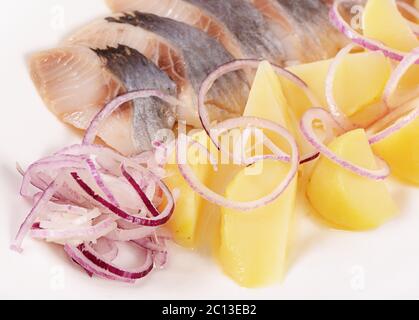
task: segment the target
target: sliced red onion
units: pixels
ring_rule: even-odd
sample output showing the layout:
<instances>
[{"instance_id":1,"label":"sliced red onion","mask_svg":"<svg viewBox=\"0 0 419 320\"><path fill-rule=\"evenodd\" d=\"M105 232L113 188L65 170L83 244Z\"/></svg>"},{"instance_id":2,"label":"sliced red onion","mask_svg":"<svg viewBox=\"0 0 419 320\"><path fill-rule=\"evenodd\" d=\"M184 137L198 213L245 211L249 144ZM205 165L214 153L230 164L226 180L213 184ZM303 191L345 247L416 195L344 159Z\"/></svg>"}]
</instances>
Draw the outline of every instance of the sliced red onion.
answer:
<instances>
[{"instance_id":1,"label":"sliced red onion","mask_svg":"<svg viewBox=\"0 0 419 320\"><path fill-rule=\"evenodd\" d=\"M259 139L263 141L263 146L268 148L274 154L265 155L261 155L251 156L246 158L244 153L252 152L256 150L256 145L252 145L249 149L248 147L249 139L250 139L255 128L246 128L241 134L236 144L232 153L221 149L221 153L222 152L226 154L233 159L235 164L240 165L250 166L260 161L267 160L274 160L281 161L289 163L291 161L291 157L278 147L263 133L260 135ZM237 150L241 152L233 152Z\"/></svg>"},{"instance_id":2,"label":"sliced red onion","mask_svg":"<svg viewBox=\"0 0 419 320\"><path fill-rule=\"evenodd\" d=\"M141 238L143 239L132 241L141 247L147 250L151 251L155 253L165 253L168 251L167 250L164 243L164 239L158 238L157 237L157 241L153 240L153 235L152 237L146 238ZM158 243L163 241L163 245Z\"/></svg>"},{"instance_id":3,"label":"sliced red onion","mask_svg":"<svg viewBox=\"0 0 419 320\"><path fill-rule=\"evenodd\" d=\"M106 270L101 268L87 258L85 256L78 248L70 245L65 245L64 249L71 259L80 266L87 271L89 275L95 275L101 278L109 280L123 282L131 284L135 282L133 279L126 278L118 276Z\"/></svg>"},{"instance_id":4,"label":"sliced red onion","mask_svg":"<svg viewBox=\"0 0 419 320\"><path fill-rule=\"evenodd\" d=\"M335 99L334 94L334 82L339 65L341 64L343 60L356 46L355 44L349 44L340 51L333 60L329 68L328 73L326 79L325 94L327 102L330 112L332 116L342 129L346 131L354 129L354 125L351 121L339 107Z\"/></svg>"},{"instance_id":5,"label":"sliced red onion","mask_svg":"<svg viewBox=\"0 0 419 320\"><path fill-rule=\"evenodd\" d=\"M320 157L320 153L316 151L317 152L314 152L304 156L302 160L300 161L300 165L301 165L312 162Z\"/></svg>"},{"instance_id":6,"label":"sliced red onion","mask_svg":"<svg viewBox=\"0 0 419 320\"><path fill-rule=\"evenodd\" d=\"M75 239L80 242L96 240L106 235L112 231L112 230L116 229L117 225L112 217L105 220L93 226L87 227L83 227L71 229L56 230L48 229L39 229L31 230L31 236L35 238L42 239L47 239L50 241L57 241L55 240L63 241Z\"/></svg>"},{"instance_id":7,"label":"sliced red onion","mask_svg":"<svg viewBox=\"0 0 419 320\"><path fill-rule=\"evenodd\" d=\"M403 59L393 72L388 82L384 91L383 98L387 106L394 110L394 111L386 116L379 122L391 122L393 118L398 118L394 124L379 132L373 135L369 140L371 144L375 144L385 139L400 130L409 125L419 117L419 106L415 107L411 110L405 110L404 106L393 109L390 100L391 96L396 89L399 83L405 74L415 63L419 58L419 48L416 48ZM402 114L408 112L406 116Z\"/></svg>"},{"instance_id":8,"label":"sliced red onion","mask_svg":"<svg viewBox=\"0 0 419 320\"><path fill-rule=\"evenodd\" d=\"M99 188L103 191L107 198L111 203L117 207L119 207L119 205L117 201L112 193L106 186L102 178L101 174L98 170L94 162L90 159L85 159L91 174Z\"/></svg>"},{"instance_id":9,"label":"sliced red onion","mask_svg":"<svg viewBox=\"0 0 419 320\"><path fill-rule=\"evenodd\" d=\"M91 226L92 221L97 218L101 216L102 214L98 209L86 210L82 215L70 213L70 208L69 212L55 211L51 210L51 201L45 210L39 215L40 225L40 229L57 229L78 228L82 227Z\"/></svg>"},{"instance_id":10,"label":"sliced red onion","mask_svg":"<svg viewBox=\"0 0 419 320\"><path fill-rule=\"evenodd\" d=\"M175 106L179 106L180 102L175 98L169 95L165 94L160 91L156 90L140 90L132 92L119 96L106 105L95 117L91 123L85 134L83 141L83 145L90 145L94 143L96 136L101 124L116 110L122 105L133 100L143 98L156 97L166 102L171 105Z\"/></svg>"},{"instance_id":11,"label":"sliced red onion","mask_svg":"<svg viewBox=\"0 0 419 320\"><path fill-rule=\"evenodd\" d=\"M144 249L148 250L152 252L153 259L155 267L160 269L164 267L167 263L168 257L168 253L165 242L165 239L154 234L151 237L138 240L132 242Z\"/></svg>"},{"instance_id":12,"label":"sliced red onion","mask_svg":"<svg viewBox=\"0 0 419 320\"><path fill-rule=\"evenodd\" d=\"M407 54L393 72L388 82L384 91L383 97L384 101L389 108L392 108L392 103L391 105L390 99L392 95L396 90L400 81L409 69L418 61L419 57L419 48L415 48L411 53Z\"/></svg>"},{"instance_id":13,"label":"sliced red onion","mask_svg":"<svg viewBox=\"0 0 419 320\"><path fill-rule=\"evenodd\" d=\"M390 48L386 46L380 42L366 37L360 34L351 27L345 20L339 12L340 6L346 3L350 4L352 1L342 0L335 0L335 1L330 11L330 19L337 29L338 29L356 44L368 50L375 51L380 51L386 56L394 60L399 61L403 60L407 53L394 49ZM419 59L414 63L419 64Z\"/></svg>"},{"instance_id":14,"label":"sliced red onion","mask_svg":"<svg viewBox=\"0 0 419 320\"><path fill-rule=\"evenodd\" d=\"M199 142L187 136L186 136L189 141L190 145L195 147L206 155L210 162L214 170L214 171L218 171L218 167L217 160L211 152L203 145Z\"/></svg>"},{"instance_id":15,"label":"sliced red onion","mask_svg":"<svg viewBox=\"0 0 419 320\"><path fill-rule=\"evenodd\" d=\"M211 131L211 120L206 105L206 96L209 91L217 79L228 73L247 68L257 69L263 60L251 59L245 59L243 60L236 60L222 65L212 72L208 76L201 85L198 98L198 111L201 123L204 129L210 137L214 144L219 148L218 141L214 139L214 135ZM315 96L304 81L291 72L279 66L272 64L273 67L277 74L286 78L295 84L303 90L314 106L319 105Z\"/></svg>"},{"instance_id":16,"label":"sliced red onion","mask_svg":"<svg viewBox=\"0 0 419 320\"><path fill-rule=\"evenodd\" d=\"M151 251L147 251L146 259L145 263L141 267L136 270L125 270L117 266L113 263L102 256L97 252L88 244L84 243L78 247L81 253L89 260L93 263L100 268L113 274L119 277L124 278L131 280L137 280L143 278L149 274L153 269L153 263Z\"/></svg>"},{"instance_id":17,"label":"sliced red onion","mask_svg":"<svg viewBox=\"0 0 419 320\"><path fill-rule=\"evenodd\" d=\"M107 239L115 241L124 242L132 241L144 238L149 236L153 234L156 230L156 228L150 227L138 227L137 225L137 228L131 229L124 229L118 228L115 230L106 235Z\"/></svg>"},{"instance_id":18,"label":"sliced red onion","mask_svg":"<svg viewBox=\"0 0 419 320\"><path fill-rule=\"evenodd\" d=\"M134 216L115 206L96 193L94 191L76 172L71 173L71 175L76 182L81 188L84 192L97 202L102 205L108 209L113 213L119 217L131 223L143 226L153 227L160 226L166 223L170 218L174 210L174 201L168 188L161 181L161 186L165 186L163 188L168 199L168 203L165 209L160 213L158 217L146 218Z\"/></svg>"},{"instance_id":19,"label":"sliced red onion","mask_svg":"<svg viewBox=\"0 0 419 320\"><path fill-rule=\"evenodd\" d=\"M392 125L378 133L372 136L369 140L370 144L375 144L387 138L402 129L414 122L415 120L419 118L419 106L415 108L408 114L400 118Z\"/></svg>"},{"instance_id":20,"label":"sliced red onion","mask_svg":"<svg viewBox=\"0 0 419 320\"><path fill-rule=\"evenodd\" d=\"M313 129L313 123L316 119L322 121L326 126L333 127L333 126L338 127L333 118L327 111L321 108L314 108L309 110L304 114L300 124L302 133L310 144L326 157L344 168L364 177L376 180L382 180L388 177L390 173L389 167L380 158L378 160L383 169L375 170L370 170L354 164L341 158L332 151L318 139Z\"/></svg>"},{"instance_id":21,"label":"sliced red onion","mask_svg":"<svg viewBox=\"0 0 419 320\"><path fill-rule=\"evenodd\" d=\"M140 197L142 201L146 207L153 217L157 217L161 214L160 213L151 201L147 196L146 194L135 180L127 171L124 166L123 164L121 167L121 171L123 175L131 185Z\"/></svg>"},{"instance_id":22,"label":"sliced red onion","mask_svg":"<svg viewBox=\"0 0 419 320\"><path fill-rule=\"evenodd\" d=\"M22 184L21 189L21 195L25 197L30 197L29 189L32 181L37 173L43 171L48 171L50 174L57 171L67 168L82 169L86 166L82 165L79 160L51 160L43 161L41 160L31 165L27 170L24 175ZM44 183L38 181L34 181L35 185L40 185ZM48 186L44 186L43 189L46 187Z\"/></svg>"},{"instance_id":23,"label":"sliced red onion","mask_svg":"<svg viewBox=\"0 0 419 320\"><path fill-rule=\"evenodd\" d=\"M96 244L93 245L95 251L99 253L101 255L106 259L110 261L111 261L115 260L118 255L119 251L119 249L115 242L107 239L105 238L101 238L97 240Z\"/></svg>"},{"instance_id":24,"label":"sliced red onion","mask_svg":"<svg viewBox=\"0 0 419 320\"><path fill-rule=\"evenodd\" d=\"M215 127L216 136L212 136L217 139L222 134L232 129L240 127L247 127L251 126L273 131L285 138L290 145L292 153L290 164L292 165L289 172L286 177L271 194L259 200L248 202L238 202L230 200L214 192L204 185L196 176L193 170L187 162L183 162L181 158L181 153L188 151L185 149L181 150L181 143L186 149L188 144L185 137L181 136L177 144L177 159L179 170L184 178L194 191L207 200L220 206L238 210L247 211L268 205L277 199L287 188L297 174L299 162L299 153L297 144L293 136L285 129L281 126L271 121L258 118L247 117L226 120Z\"/></svg>"},{"instance_id":25,"label":"sliced red onion","mask_svg":"<svg viewBox=\"0 0 419 320\"><path fill-rule=\"evenodd\" d=\"M11 249L20 253L23 251L22 246L23 241L25 237L31 229L42 209L44 209L47 204L54 195L61 185L61 180L58 176L57 179L49 185L32 209L20 227L16 237L11 246Z\"/></svg>"}]
</instances>

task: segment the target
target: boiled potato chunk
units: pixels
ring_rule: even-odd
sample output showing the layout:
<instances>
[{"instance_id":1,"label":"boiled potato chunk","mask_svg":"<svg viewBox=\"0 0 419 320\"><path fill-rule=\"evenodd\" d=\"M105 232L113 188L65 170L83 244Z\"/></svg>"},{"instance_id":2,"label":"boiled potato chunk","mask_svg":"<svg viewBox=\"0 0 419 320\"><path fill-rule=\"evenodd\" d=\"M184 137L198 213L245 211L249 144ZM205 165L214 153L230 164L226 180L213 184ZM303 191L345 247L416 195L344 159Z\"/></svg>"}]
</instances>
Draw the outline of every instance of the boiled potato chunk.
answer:
<instances>
[{"instance_id":1,"label":"boiled potato chunk","mask_svg":"<svg viewBox=\"0 0 419 320\"><path fill-rule=\"evenodd\" d=\"M368 36L381 42L392 48L407 52L419 47L419 41L406 20L399 11L394 0L369 0L364 13L364 33ZM411 67L401 80L397 92L395 92L390 103L396 106L404 103L410 99L418 95L419 91L419 66L416 65Z\"/></svg>"},{"instance_id":2,"label":"boiled potato chunk","mask_svg":"<svg viewBox=\"0 0 419 320\"><path fill-rule=\"evenodd\" d=\"M177 200L174 213L167 225L173 236L175 242L187 248L195 248L197 241L197 230L200 217L205 200L198 195L189 185L184 179L180 172L176 163L175 155L173 154L166 168L167 173L167 177L164 181L171 191L178 190L180 194ZM201 152L195 147L192 146L188 152L188 159L189 163L194 170L198 178L205 184L206 184L212 168L206 159L206 155ZM194 139L208 148L209 142L206 134L203 130L191 136Z\"/></svg>"},{"instance_id":3,"label":"boiled potato chunk","mask_svg":"<svg viewBox=\"0 0 419 320\"><path fill-rule=\"evenodd\" d=\"M287 102L282 89L281 84L276 73L268 61L264 61L259 65L249 97L244 113L244 116L252 116L267 119L280 124L291 125L290 118L287 108Z\"/></svg>"},{"instance_id":4,"label":"boiled potato chunk","mask_svg":"<svg viewBox=\"0 0 419 320\"><path fill-rule=\"evenodd\" d=\"M223 208L221 222L221 236L219 254L219 260L224 272L241 285L247 287L257 287L270 284L281 279L286 269L286 257L295 202L297 184L295 179L285 192L274 202L264 207L247 212L232 210ZM259 175L247 175L244 169L237 175L227 188L226 197L238 201L252 201L268 195L288 173L288 165L270 160L265 160L262 171Z\"/></svg>"},{"instance_id":5,"label":"boiled potato chunk","mask_svg":"<svg viewBox=\"0 0 419 320\"><path fill-rule=\"evenodd\" d=\"M390 165L392 172L398 178L413 184L419 185L419 118L414 122L373 146L374 151ZM416 104L419 103L419 99L416 99Z\"/></svg>"},{"instance_id":6,"label":"boiled potato chunk","mask_svg":"<svg viewBox=\"0 0 419 320\"><path fill-rule=\"evenodd\" d=\"M221 265L226 273L239 284L246 287L256 287L271 283L282 278L286 268L286 253L289 242L297 187L297 177L283 194L273 203L265 207L247 212L243 212L222 208L221 213L220 241L218 257ZM263 118L273 121L289 129L293 126L288 113L288 106L285 98L282 93L281 85L275 72L268 62L262 62L257 72L244 115ZM226 193L227 198L238 201L252 201L268 195L288 173L289 165L267 160L256 164L249 168L242 169L234 178L227 188ZM281 147L284 142L274 136L267 135L273 142Z\"/></svg>"},{"instance_id":7,"label":"boiled potato chunk","mask_svg":"<svg viewBox=\"0 0 419 320\"><path fill-rule=\"evenodd\" d=\"M346 115L351 116L363 111L367 106L379 102L386 84L390 76L392 69L390 61L382 54L378 52L367 52L351 54L344 58L337 71L334 84L334 92L336 101L342 110ZM289 70L294 73L306 82L317 98L322 107L326 108L325 83L331 60L327 60L290 67ZM296 115L299 119L309 108L313 107L303 91L298 87L289 81L281 78L285 96L292 109L296 111Z\"/></svg>"},{"instance_id":8,"label":"boiled potato chunk","mask_svg":"<svg viewBox=\"0 0 419 320\"><path fill-rule=\"evenodd\" d=\"M293 123L288 103L284 95L280 81L278 76L270 63L265 61L259 65L243 116L257 117L269 120L281 125L292 132L297 132L296 127L296 123ZM264 132L267 137L276 145L285 151L288 151L289 147L277 134L273 134L269 132Z\"/></svg>"},{"instance_id":9,"label":"boiled potato chunk","mask_svg":"<svg viewBox=\"0 0 419 320\"><path fill-rule=\"evenodd\" d=\"M379 41L392 48L402 51L408 52L419 46L419 42L416 36L411 29L406 19L402 15L398 9L396 4L396 0L368 0L363 16L364 32L365 36Z\"/></svg>"},{"instance_id":10,"label":"boiled potato chunk","mask_svg":"<svg viewBox=\"0 0 419 320\"><path fill-rule=\"evenodd\" d=\"M308 186L307 195L314 209L327 221L336 227L351 230L364 230L376 228L380 226L396 214L397 208L384 182L372 180L358 175L338 165L323 156L317 164ZM369 144L364 130L358 129L347 133L335 139L330 145L330 149L339 156L360 166L370 169L377 169L377 164L374 155Z\"/></svg>"}]
</instances>

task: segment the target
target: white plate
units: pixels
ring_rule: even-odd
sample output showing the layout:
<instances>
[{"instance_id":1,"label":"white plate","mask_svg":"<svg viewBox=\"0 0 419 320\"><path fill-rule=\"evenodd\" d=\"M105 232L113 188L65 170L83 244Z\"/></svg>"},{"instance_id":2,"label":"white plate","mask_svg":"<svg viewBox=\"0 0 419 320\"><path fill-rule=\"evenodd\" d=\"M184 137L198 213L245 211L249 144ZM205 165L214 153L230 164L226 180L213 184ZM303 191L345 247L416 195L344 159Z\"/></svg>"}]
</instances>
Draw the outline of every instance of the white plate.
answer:
<instances>
[{"instance_id":1,"label":"white plate","mask_svg":"<svg viewBox=\"0 0 419 320\"><path fill-rule=\"evenodd\" d=\"M108 12L102 0L45 0L39 1L22 0L2 2L2 15L0 32L2 43L0 66L1 109L0 128L0 298L48 298L185 299L247 299L331 298L419 298L419 190L395 185L394 190L395 196L402 209L400 216L377 231L362 233L354 233L330 230L304 215L299 220L297 239L292 256L292 267L284 283L263 289L251 290L241 288L228 279L210 259L179 248L173 248L169 266L166 270L155 272L144 281L134 286L130 286L89 278L76 267L70 264L60 248L29 239L25 241L25 252L21 256L8 249L10 241L30 206L17 196L20 179L15 169L16 160L25 166L31 162L65 145L78 141L78 137L54 118L47 110L35 90L29 77L25 59L31 52L56 46L63 37L76 27Z\"/></svg>"}]
</instances>

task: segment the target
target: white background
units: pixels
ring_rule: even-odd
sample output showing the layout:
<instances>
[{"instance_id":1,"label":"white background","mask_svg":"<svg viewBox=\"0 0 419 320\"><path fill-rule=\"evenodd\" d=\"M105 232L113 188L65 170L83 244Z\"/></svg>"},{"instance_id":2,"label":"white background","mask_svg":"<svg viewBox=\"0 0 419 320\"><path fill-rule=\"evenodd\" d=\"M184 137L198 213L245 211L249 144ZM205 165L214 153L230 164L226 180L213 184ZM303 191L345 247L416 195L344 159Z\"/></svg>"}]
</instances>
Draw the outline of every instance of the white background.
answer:
<instances>
[{"instance_id":1,"label":"white background","mask_svg":"<svg viewBox=\"0 0 419 320\"><path fill-rule=\"evenodd\" d=\"M25 166L31 162L65 145L78 141L78 137L54 118L45 108L29 78L26 62L28 55L35 51L56 46L59 40L75 28L108 12L102 0L22 0L3 2L0 23L0 38L2 42L0 54L0 239L0 298L51 298L178 299L280 299L303 298L419 298L419 190L393 185L394 194L401 208L401 215L379 230L366 233L352 233L327 229L305 214L300 213L296 243L291 254L292 266L284 283L264 289L250 290L241 288L228 279L210 259L176 247L172 248L170 264L166 270L155 272L143 282L131 286L89 278L77 268L70 264L60 248L28 239L25 243L25 251L21 256L9 250L9 243L30 206L17 196L20 179L14 168L16 160Z\"/></svg>"}]
</instances>

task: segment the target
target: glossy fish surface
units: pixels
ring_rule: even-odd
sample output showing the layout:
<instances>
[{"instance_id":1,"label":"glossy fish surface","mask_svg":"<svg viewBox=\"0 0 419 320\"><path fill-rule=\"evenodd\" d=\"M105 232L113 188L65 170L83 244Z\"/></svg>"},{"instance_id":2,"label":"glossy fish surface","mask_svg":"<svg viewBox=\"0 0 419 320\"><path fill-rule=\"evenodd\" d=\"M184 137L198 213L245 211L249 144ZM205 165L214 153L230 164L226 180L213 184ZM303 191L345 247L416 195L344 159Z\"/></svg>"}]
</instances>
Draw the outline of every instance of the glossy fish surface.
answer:
<instances>
[{"instance_id":1,"label":"glossy fish surface","mask_svg":"<svg viewBox=\"0 0 419 320\"><path fill-rule=\"evenodd\" d=\"M97 48L105 48L109 46L114 46L118 43L132 47L140 52L157 65L160 69L164 70L177 85L179 92L178 97L182 103L182 107L177 110L178 119L185 120L189 125L200 126L197 110L197 99L200 86L209 73L224 63L234 60L234 58L222 45L202 31L183 23L151 14L136 12L120 14L97 21L79 31L68 39L67 44L74 44ZM213 118L222 119L241 114L245 105L249 90L249 85L244 75L238 71L224 77L215 83L207 98Z\"/></svg>"},{"instance_id":2,"label":"glossy fish surface","mask_svg":"<svg viewBox=\"0 0 419 320\"><path fill-rule=\"evenodd\" d=\"M284 65L309 62L332 57L346 42L345 38L328 22L328 12L331 2L327 0L189 0L164 0L160 1L138 0L106 0L112 10L117 11L136 10L153 13L187 23L204 31L219 41L237 58L262 58L278 64Z\"/></svg>"},{"instance_id":3,"label":"glossy fish surface","mask_svg":"<svg viewBox=\"0 0 419 320\"><path fill-rule=\"evenodd\" d=\"M210 36L217 40L221 44L236 58L244 58L245 54L237 41L221 22L204 11L200 8L183 0L162 0L158 1L142 0L107 0L106 2L113 12L124 12L137 11L154 14L188 24L205 32Z\"/></svg>"},{"instance_id":4,"label":"glossy fish surface","mask_svg":"<svg viewBox=\"0 0 419 320\"><path fill-rule=\"evenodd\" d=\"M310 62L329 58L335 56L338 51L347 44L347 39L331 25L328 17L331 1L327 0L249 0L264 16L268 20L272 22L276 27L278 38L283 44L284 49L289 57L288 64L293 60L297 63Z\"/></svg>"},{"instance_id":5,"label":"glossy fish surface","mask_svg":"<svg viewBox=\"0 0 419 320\"><path fill-rule=\"evenodd\" d=\"M52 112L65 122L79 129L86 129L94 117L102 108L105 104L120 94L130 91L157 87L168 94L176 94L176 86L159 68L138 52L130 48L122 46L100 50L93 50L80 46L69 46L38 53L32 57L30 63L32 78L41 96ZM116 111L99 130L99 137L117 150L125 154L136 154L151 148L151 143L157 131L163 128L171 128L175 120L173 110L163 102L153 98L148 99L138 99Z\"/></svg>"},{"instance_id":6,"label":"glossy fish surface","mask_svg":"<svg viewBox=\"0 0 419 320\"><path fill-rule=\"evenodd\" d=\"M105 18L98 19L75 32L61 43L59 48L39 53L31 58L30 67L33 80L41 96L50 109L63 121L85 131L95 115L112 99L126 92L144 89L157 89L177 98L180 103L177 107L169 106L158 98L138 99L125 105L108 119L100 129L99 137L112 147L125 154L136 154L152 148L152 142L160 130L172 128L176 121L185 121L189 126L198 127L202 126L197 111L200 86L210 73L220 66L233 60L247 58L264 59L282 66L304 63L333 57L348 41L330 24L328 17L331 0L106 0L113 11L122 11ZM229 73L216 81L207 95L206 103L212 120L218 121L242 115L249 93L253 72L246 70Z\"/></svg>"}]
</instances>

